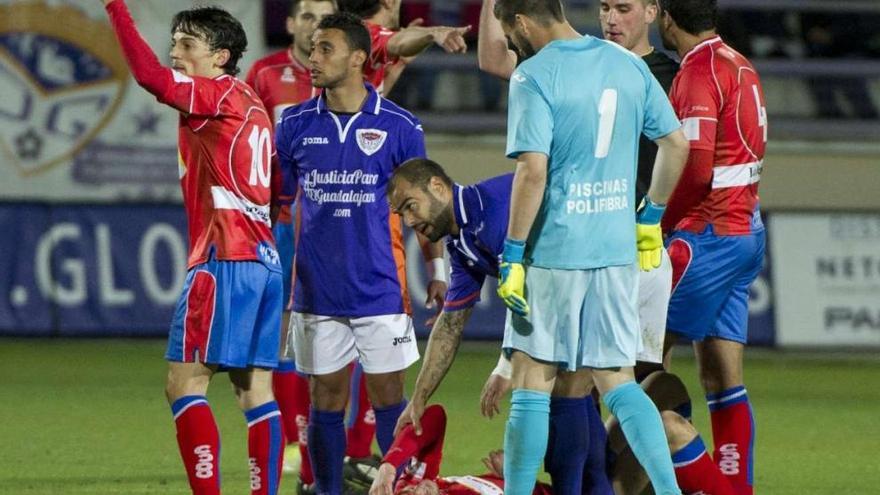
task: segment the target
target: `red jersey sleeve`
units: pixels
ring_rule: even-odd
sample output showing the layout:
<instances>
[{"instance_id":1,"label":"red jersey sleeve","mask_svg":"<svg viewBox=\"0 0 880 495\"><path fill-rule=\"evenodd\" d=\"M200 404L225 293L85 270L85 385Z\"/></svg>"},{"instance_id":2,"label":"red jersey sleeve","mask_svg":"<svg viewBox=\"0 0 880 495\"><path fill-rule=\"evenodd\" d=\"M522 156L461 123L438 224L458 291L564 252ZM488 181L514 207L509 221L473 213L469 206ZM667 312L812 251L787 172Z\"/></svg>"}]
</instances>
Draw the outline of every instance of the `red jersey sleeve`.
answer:
<instances>
[{"instance_id":1,"label":"red jersey sleeve","mask_svg":"<svg viewBox=\"0 0 880 495\"><path fill-rule=\"evenodd\" d=\"M392 64L398 62L398 57L392 56L388 51L388 42L396 33L396 31L374 24L368 24L368 28L371 36L371 45L370 64L374 66Z\"/></svg>"},{"instance_id":2,"label":"red jersey sleeve","mask_svg":"<svg viewBox=\"0 0 880 495\"><path fill-rule=\"evenodd\" d=\"M235 84L232 78L222 78L215 80L198 77L190 77L167 67L162 66L155 54L140 34L123 0L116 0L105 6L125 57L136 81L141 86L156 97L161 102L167 104L188 115L208 117L219 113L219 105Z\"/></svg>"},{"instance_id":3,"label":"red jersey sleeve","mask_svg":"<svg viewBox=\"0 0 880 495\"><path fill-rule=\"evenodd\" d=\"M682 130L689 141L691 150L699 150L714 151L722 96L718 82L710 70L711 66L702 66L696 70L690 70L686 69L679 72L670 91L670 98L677 115L682 123Z\"/></svg>"}]
</instances>

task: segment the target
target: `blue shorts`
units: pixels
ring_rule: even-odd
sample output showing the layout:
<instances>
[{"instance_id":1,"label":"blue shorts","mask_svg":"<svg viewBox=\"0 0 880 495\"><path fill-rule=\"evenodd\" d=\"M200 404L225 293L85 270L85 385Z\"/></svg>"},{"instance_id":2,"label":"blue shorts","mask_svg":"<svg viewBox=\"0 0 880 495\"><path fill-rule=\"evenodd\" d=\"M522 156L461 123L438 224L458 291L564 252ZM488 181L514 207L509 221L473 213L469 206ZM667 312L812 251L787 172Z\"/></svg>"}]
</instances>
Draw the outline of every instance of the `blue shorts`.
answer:
<instances>
[{"instance_id":1,"label":"blue shorts","mask_svg":"<svg viewBox=\"0 0 880 495\"><path fill-rule=\"evenodd\" d=\"M286 223L276 222L272 229L277 251L279 256L282 268L282 286L283 290L282 301L282 305L285 311L289 311L291 302L293 262L295 251L295 240L293 223Z\"/></svg>"},{"instance_id":2,"label":"blue shorts","mask_svg":"<svg viewBox=\"0 0 880 495\"><path fill-rule=\"evenodd\" d=\"M691 340L702 341L709 336L745 344L747 339L749 288L762 269L765 247L765 231L761 229L749 235L729 236L716 236L710 225L700 234L684 231L674 232L667 241L667 248L673 267L673 288L667 318L667 330Z\"/></svg>"},{"instance_id":3,"label":"blue shorts","mask_svg":"<svg viewBox=\"0 0 880 495\"><path fill-rule=\"evenodd\" d=\"M165 359L176 362L199 362L219 365L223 368L276 368L279 359L282 285L281 274L256 261L220 261L212 259L189 270L172 322Z\"/></svg>"},{"instance_id":4,"label":"blue shorts","mask_svg":"<svg viewBox=\"0 0 880 495\"><path fill-rule=\"evenodd\" d=\"M530 266L526 267L525 295L531 311L525 318L508 311L502 347L508 353L518 350L539 361L556 364L562 369L573 371L583 367L598 368L632 367L642 346L638 314L638 270L635 264L624 266L616 266L584 270L549 269Z\"/></svg>"}]
</instances>

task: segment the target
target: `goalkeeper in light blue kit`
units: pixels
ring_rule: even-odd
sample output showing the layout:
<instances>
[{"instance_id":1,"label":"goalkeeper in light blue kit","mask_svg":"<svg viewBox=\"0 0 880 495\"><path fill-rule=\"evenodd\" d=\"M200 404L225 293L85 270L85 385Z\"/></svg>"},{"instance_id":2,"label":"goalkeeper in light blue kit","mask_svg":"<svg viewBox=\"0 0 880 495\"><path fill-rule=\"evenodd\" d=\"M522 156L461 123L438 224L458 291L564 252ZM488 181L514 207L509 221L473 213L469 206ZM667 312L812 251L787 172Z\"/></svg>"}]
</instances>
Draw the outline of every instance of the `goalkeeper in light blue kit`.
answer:
<instances>
[{"instance_id":1,"label":"goalkeeper in light blue kit","mask_svg":"<svg viewBox=\"0 0 880 495\"><path fill-rule=\"evenodd\" d=\"M510 219L500 269L499 294L509 309L503 347L510 355L513 367L512 405L505 433L506 494L531 493L547 442L550 395L558 370L575 371L592 378L610 411L617 417L636 457L647 472L657 495L679 494L659 411L634 381L632 369L640 344L637 310L638 269L650 270L659 266L662 237L659 224L666 204L687 158L688 146L667 96L642 60L611 42L578 34L565 19L560 0L497 0L494 9L506 36L519 49L521 63L510 79L507 154L518 161L512 191ZM638 140L642 132L659 145L651 186L636 217L634 201Z\"/></svg>"}]
</instances>

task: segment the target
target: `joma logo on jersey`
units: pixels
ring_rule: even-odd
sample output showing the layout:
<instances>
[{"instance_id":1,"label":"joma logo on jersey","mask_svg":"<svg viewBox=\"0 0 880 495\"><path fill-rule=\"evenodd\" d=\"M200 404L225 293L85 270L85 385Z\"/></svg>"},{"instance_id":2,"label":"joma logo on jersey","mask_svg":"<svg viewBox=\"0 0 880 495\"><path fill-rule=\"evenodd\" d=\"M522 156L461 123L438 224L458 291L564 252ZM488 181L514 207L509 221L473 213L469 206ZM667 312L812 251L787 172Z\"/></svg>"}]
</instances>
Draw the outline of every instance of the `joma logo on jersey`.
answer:
<instances>
[{"instance_id":1,"label":"joma logo on jersey","mask_svg":"<svg viewBox=\"0 0 880 495\"><path fill-rule=\"evenodd\" d=\"M11 5L0 6L0 92L7 103L0 112L0 152L25 175L33 174L69 159L88 143L110 120L122 99L129 71L118 47L113 30L106 21L94 21L73 6L51 6L41 2L18 2Z\"/></svg>"},{"instance_id":2,"label":"joma logo on jersey","mask_svg":"<svg viewBox=\"0 0 880 495\"><path fill-rule=\"evenodd\" d=\"M324 145L329 144L329 139L326 137L304 137L302 143L303 146L310 145L319 144Z\"/></svg>"},{"instance_id":3,"label":"joma logo on jersey","mask_svg":"<svg viewBox=\"0 0 880 495\"><path fill-rule=\"evenodd\" d=\"M408 335L407 336L399 337L395 337L392 344L393 346L397 346L399 344L409 343L412 341L412 337Z\"/></svg>"}]
</instances>

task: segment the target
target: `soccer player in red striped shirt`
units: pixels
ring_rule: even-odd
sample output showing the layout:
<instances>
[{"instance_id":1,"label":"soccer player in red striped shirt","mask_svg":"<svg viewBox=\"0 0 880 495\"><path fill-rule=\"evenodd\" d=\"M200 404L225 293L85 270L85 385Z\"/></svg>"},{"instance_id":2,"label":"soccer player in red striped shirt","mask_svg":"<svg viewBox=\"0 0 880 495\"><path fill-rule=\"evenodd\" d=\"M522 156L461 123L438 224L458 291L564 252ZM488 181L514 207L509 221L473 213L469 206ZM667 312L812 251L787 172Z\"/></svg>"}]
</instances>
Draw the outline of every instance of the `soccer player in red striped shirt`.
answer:
<instances>
[{"instance_id":1,"label":"soccer player in red striped shirt","mask_svg":"<svg viewBox=\"0 0 880 495\"><path fill-rule=\"evenodd\" d=\"M274 495L278 488L282 450L280 414L271 390L271 371L278 363L281 303L281 270L271 231L270 205L281 200L273 164L274 153L270 118L253 90L233 76L248 40L239 21L220 8L196 8L179 12L172 21L171 68L164 67L140 35L123 0L103 0L126 59L137 83L163 103L179 111L179 168L189 231L188 275L171 327L166 355L169 365L166 393L176 423L178 443L192 491L197 494L220 494L220 440L217 426L205 396L212 374L227 369L247 421L251 493Z\"/></svg>"},{"instance_id":2,"label":"soccer player in red striped shirt","mask_svg":"<svg viewBox=\"0 0 880 495\"><path fill-rule=\"evenodd\" d=\"M710 410L715 449L714 460L740 495L752 494L754 426L751 408L743 380L743 354L747 336L749 288L761 270L765 246L765 232L760 215L758 189L767 138L767 117L762 88L757 72L748 60L725 43L715 32L716 0L664 0L661 4L660 32L666 49L676 49L681 59L681 68L673 83L670 96L690 145L690 157L663 219L664 231L669 232L668 249L673 265L673 289L667 323L669 331L693 341L703 386Z\"/></svg>"},{"instance_id":3,"label":"soccer player in red striped shirt","mask_svg":"<svg viewBox=\"0 0 880 495\"><path fill-rule=\"evenodd\" d=\"M414 57L435 43L449 53L465 53L467 48L464 35L470 30L470 26L455 27L441 26L425 27L414 25L401 29L399 24L401 0L339 0L340 10L352 13L364 19L371 37L371 53L364 70L365 77L381 94L388 94L399 73L398 70L393 81L386 80L386 73L391 66L400 62L402 58Z\"/></svg>"}]
</instances>

